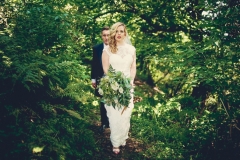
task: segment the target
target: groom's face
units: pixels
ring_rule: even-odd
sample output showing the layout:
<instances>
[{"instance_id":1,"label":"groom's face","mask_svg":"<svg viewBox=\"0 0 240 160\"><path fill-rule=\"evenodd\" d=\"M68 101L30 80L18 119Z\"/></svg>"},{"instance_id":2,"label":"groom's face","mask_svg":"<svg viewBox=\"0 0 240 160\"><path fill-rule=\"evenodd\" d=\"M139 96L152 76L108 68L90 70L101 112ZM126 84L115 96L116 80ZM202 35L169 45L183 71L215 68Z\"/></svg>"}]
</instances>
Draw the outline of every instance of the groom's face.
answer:
<instances>
[{"instance_id":1,"label":"groom's face","mask_svg":"<svg viewBox=\"0 0 240 160\"><path fill-rule=\"evenodd\" d=\"M110 30L103 30L102 33L102 39L104 44L108 45L109 41Z\"/></svg>"}]
</instances>

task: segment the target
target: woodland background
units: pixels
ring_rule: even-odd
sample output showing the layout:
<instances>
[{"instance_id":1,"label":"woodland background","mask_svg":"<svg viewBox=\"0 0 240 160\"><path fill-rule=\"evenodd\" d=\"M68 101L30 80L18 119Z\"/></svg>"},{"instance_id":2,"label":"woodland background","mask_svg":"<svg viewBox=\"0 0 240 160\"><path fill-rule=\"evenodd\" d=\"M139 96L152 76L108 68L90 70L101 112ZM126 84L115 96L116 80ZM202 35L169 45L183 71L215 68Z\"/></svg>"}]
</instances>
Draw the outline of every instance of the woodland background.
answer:
<instances>
[{"instance_id":1,"label":"woodland background","mask_svg":"<svg viewBox=\"0 0 240 160\"><path fill-rule=\"evenodd\" d=\"M240 102L239 98L240 84L240 58L239 49L240 43L239 0L128 0L87 0L1 0L0 5L0 149L0 159L36 159L40 160L51 159L67 160L72 159L94 159L101 151L101 147L97 144L90 126L99 118L98 99L94 97L90 77L90 70L92 55L92 46L101 42L100 31L105 24L109 26L118 21L126 24L133 44L137 50L137 80L142 81L141 85L136 85L135 90L136 102L131 121L131 136L145 145L145 149L128 159L150 159L223 160L232 160L239 159L240 153Z\"/></svg>"}]
</instances>

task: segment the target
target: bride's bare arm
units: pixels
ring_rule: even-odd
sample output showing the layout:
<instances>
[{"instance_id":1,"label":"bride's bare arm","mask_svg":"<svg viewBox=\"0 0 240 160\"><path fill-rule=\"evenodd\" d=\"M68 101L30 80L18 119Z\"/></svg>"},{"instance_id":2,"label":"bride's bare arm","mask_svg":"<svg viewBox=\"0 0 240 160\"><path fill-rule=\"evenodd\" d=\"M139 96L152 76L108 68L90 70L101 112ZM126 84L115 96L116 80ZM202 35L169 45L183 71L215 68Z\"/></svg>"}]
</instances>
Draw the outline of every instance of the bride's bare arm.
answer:
<instances>
[{"instance_id":1,"label":"bride's bare arm","mask_svg":"<svg viewBox=\"0 0 240 160\"><path fill-rule=\"evenodd\" d=\"M133 86L133 82L136 75L136 52L134 52L133 58L133 62L131 66L131 71L130 75L131 79L131 83Z\"/></svg>"},{"instance_id":2,"label":"bride's bare arm","mask_svg":"<svg viewBox=\"0 0 240 160\"><path fill-rule=\"evenodd\" d=\"M109 56L106 52L105 49L102 54L102 64L104 73L107 74L109 67Z\"/></svg>"}]
</instances>

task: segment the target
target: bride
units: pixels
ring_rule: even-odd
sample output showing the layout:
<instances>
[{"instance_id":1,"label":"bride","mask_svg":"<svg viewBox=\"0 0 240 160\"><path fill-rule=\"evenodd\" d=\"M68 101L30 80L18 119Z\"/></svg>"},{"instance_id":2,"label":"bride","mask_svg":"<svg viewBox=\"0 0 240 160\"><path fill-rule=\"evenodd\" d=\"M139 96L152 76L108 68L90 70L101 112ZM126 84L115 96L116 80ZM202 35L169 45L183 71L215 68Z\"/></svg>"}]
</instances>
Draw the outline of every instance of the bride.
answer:
<instances>
[{"instance_id":1,"label":"bride","mask_svg":"<svg viewBox=\"0 0 240 160\"><path fill-rule=\"evenodd\" d=\"M102 60L103 69L105 74L107 73L110 65L117 71L123 72L126 76L131 78L131 84L133 87L133 83L136 73L136 51L135 47L130 44L129 43L128 33L127 32L126 27L122 22L118 22L111 26L110 33L110 38L109 45L103 49ZM133 101L133 94L129 106L124 110L123 114L121 114L124 107L120 109L105 105L107 111L107 115L109 119L110 129L111 130L110 139L113 146L113 152L117 155L120 151L120 146L125 146L128 136L128 132L130 127L130 121L132 110L134 106Z\"/></svg>"}]
</instances>

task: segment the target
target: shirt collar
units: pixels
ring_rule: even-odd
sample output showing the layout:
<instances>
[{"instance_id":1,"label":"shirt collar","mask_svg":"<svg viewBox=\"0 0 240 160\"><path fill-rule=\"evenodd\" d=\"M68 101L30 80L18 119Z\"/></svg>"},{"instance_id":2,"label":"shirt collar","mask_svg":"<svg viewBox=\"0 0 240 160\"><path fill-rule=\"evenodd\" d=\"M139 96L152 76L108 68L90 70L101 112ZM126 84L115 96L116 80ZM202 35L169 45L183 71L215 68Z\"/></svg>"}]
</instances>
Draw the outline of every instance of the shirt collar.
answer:
<instances>
[{"instance_id":1,"label":"shirt collar","mask_svg":"<svg viewBox=\"0 0 240 160\"><path fill-rule=\"evenodd\" d=\"M104 45L103 48L104 48L108 46L108 44L107 46L104 42L103 44Z\"/></svg>"}]
</instances>

